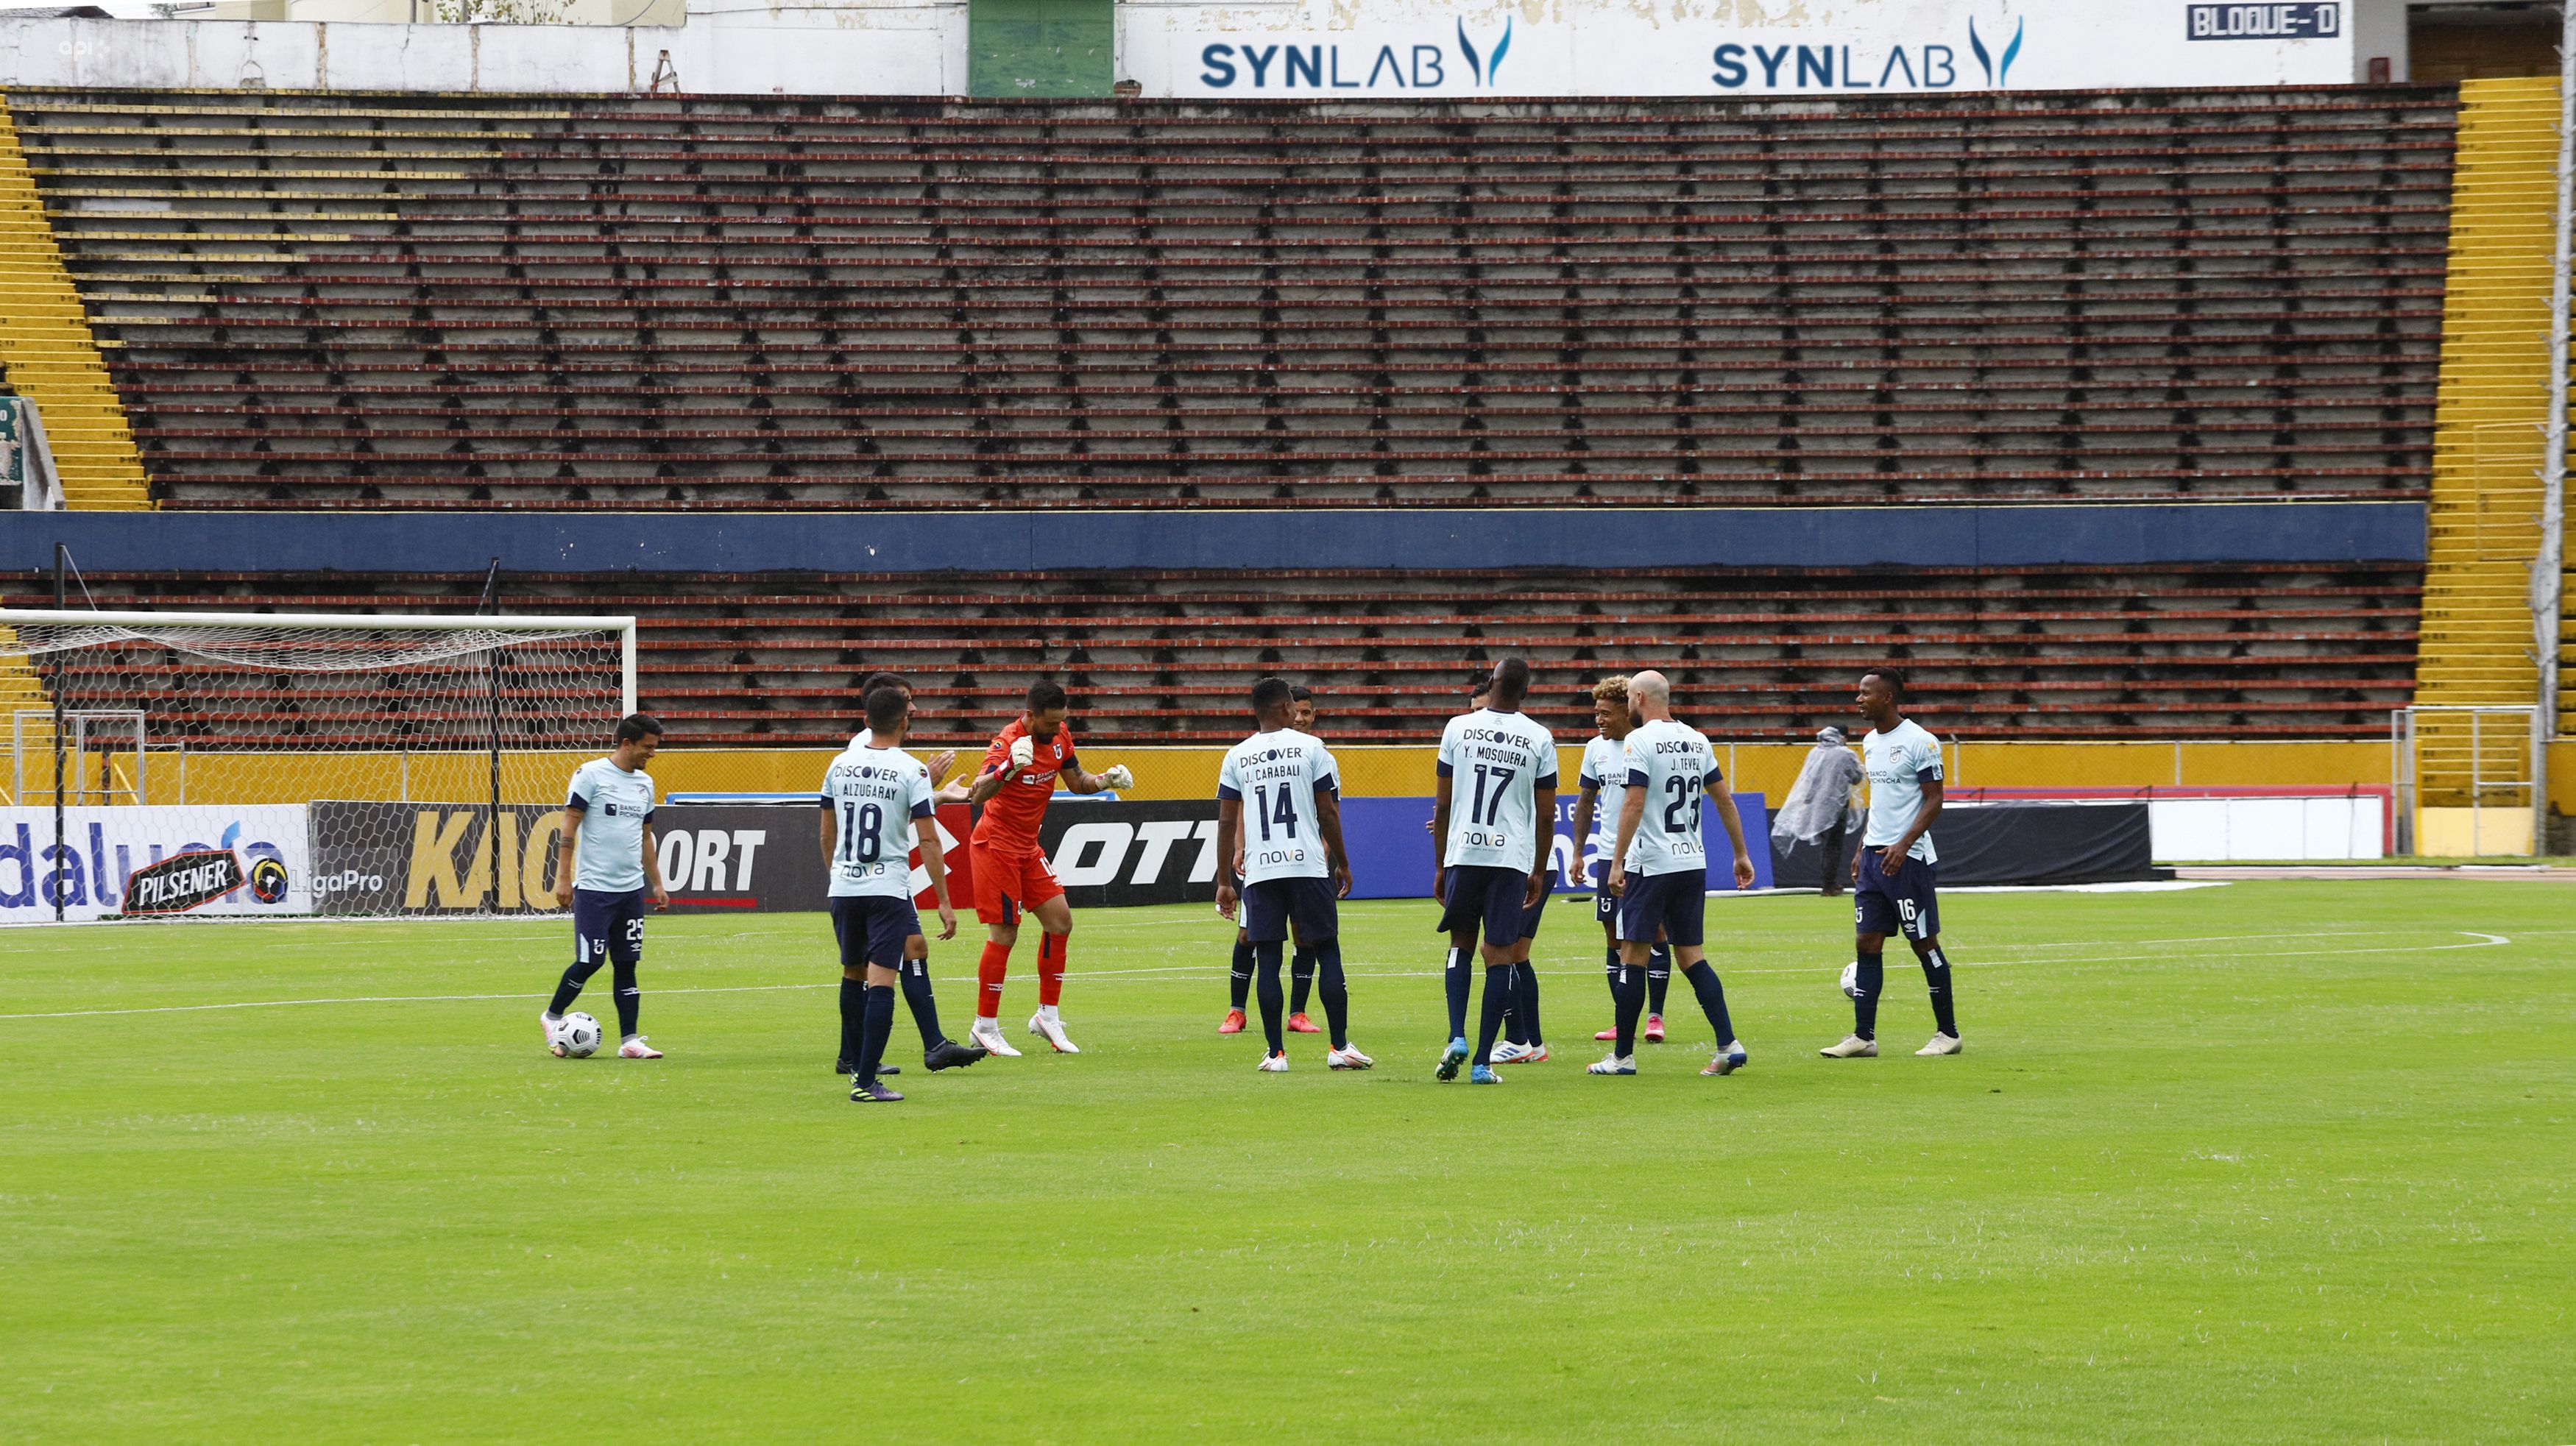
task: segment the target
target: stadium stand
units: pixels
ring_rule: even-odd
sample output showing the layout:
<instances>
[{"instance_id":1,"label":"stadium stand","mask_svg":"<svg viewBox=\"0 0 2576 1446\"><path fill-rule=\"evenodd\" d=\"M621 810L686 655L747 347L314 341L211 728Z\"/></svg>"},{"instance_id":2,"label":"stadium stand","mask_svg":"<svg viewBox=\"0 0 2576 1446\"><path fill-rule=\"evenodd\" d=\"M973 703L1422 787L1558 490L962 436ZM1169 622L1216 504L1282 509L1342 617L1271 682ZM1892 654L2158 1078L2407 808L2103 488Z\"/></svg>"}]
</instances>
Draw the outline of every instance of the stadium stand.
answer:
<instances>
[{"instance_id":1,"label":"stadium stand","mask_svg":"<svg viewBox=\"0 0 2576 1446\"><path fill-rule=\"evenodd\" d=\"M1673 670L1678 706L1721 737L1775 737L1846 716L1857 672L1893 659L1914 673L1914 712L1936 730L1981 738L2336 738L2378 732L2412 687L2418 577L2412 566L2246 564L2195 568L1723 569L1524 571L1499 598L1484 575L1435 572L789 575L510 578L510 610L638 614L641 701L697 744L827 744L846 738L864 675L880 668L908 674L922 699L926 742L979 743L1007 720L1032 676L1055 676L1075 691L1087 735L1126 742L1227 743L1240 735L1243 687L1262 670L1315 681L1329 693L1327 733L1341 743L1419 743L1458 709L1476 663L1508 648L1528 655L1540 673L1530 712L1576 738L1590 732L1589 683L1600 673L1655 660ZM101 607L468 611L483 585L477 576L92 576ZM257 728L240 704L264 685L174 663L162 721L194 695L225 699L206 727ZM43 605L39 579L12 574L5 605ZM198 733L207 747L251 740Z\"/></svg>"},{"instance_id":2,"label":"stadium stand","mask_svg":"<svg viewBox=\"0 0 2576 1446\"><path fill-rule=\"evenodd\" d=\"M811 508L1842 502L2424 496L2429 465L2454 119L2448 90L2345 88L1969 95L1855 102L1248 104L11 91L6 99L162 504L190 508Z\"/></svg>"}]
</instances>

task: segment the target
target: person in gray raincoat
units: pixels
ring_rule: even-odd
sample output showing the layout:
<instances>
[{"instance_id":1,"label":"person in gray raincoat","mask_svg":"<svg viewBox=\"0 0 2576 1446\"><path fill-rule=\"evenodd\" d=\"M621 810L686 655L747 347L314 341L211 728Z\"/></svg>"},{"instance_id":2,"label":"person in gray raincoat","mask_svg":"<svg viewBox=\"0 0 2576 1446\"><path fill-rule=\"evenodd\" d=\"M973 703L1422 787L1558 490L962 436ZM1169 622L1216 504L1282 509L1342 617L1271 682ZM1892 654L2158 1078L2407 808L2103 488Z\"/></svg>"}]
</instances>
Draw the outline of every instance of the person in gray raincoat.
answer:
<instances>
[{"instance_id":1,"label":"person in gray raincoat","mask_svg":"<svg viewBox=\"0 0 2576 1446\"><path fill-rule=\"evenodd\" d=\"M1819 729L1816 746L1812 749L1780 810L1774 815L1772 831L1775 843L1784 852L1795 843L1821 842L1824 849L1822 894L1839 896L1845 875L1841 865L1846 834L1858 827L1860 811L1856 793L1864 773L1840 729L1830 726Z\"/></svg>"}]
</instances>

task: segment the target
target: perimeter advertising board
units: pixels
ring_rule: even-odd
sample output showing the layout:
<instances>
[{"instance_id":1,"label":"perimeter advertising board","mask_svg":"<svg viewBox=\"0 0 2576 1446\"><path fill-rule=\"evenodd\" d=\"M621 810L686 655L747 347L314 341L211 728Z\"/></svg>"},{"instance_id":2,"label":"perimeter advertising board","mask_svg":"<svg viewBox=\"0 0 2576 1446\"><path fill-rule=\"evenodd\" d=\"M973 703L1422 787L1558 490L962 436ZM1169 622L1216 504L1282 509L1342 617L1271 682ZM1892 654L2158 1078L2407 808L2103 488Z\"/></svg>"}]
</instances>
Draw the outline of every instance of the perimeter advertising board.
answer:
<instances>
[{"instance_id":1,"label":"perimeter advertising board","mask_svg":"<svg viewBox=\"0 0 2576 1446\"><path fill-rule=\"evenodd\" d=\"M51 807L0 807L0 922L51 922L60 898L64 921L84 921L124 913L130 881L139 872L181 853L229 855L234 859L235 885L182 911L191 915L283 916L312 913L314 900L307 845L306 808L292 805L226 806L72 806L64 809L64 843L54 844L55 812Z\"/></svg>"},{"instance_id":2,"label":"perimeter advertising board","mask_svg":"<svg viewBox=\"0 0 2576 1446\"><path fill-rule=\"evenodd\" d=\"M1123 69L1151 96L1227 98L1786 97L1821 100L1879 95L2132 87L2351 83L2356 77L2354 0L2270 0L2266 3L2203 3L2191 0L1836 0L1804 5L1682 3L1655 9L1587 0L1537 11L1501 4L1343 6L1313 1L1274 9L1215 5L1121 6Z\"/></svg>"},{"instance_id":3,"label":"perimeter advertising board","mask_svg":"<svg viewBox=\"0 0 2576 1446\"><path fill-rule=\"evenodd\" d=\"M311 806L317 913L360 915L555 912L556 854L564 817L561 807L505 806L498 812L500 869L494 871L487 804L322 801ZM818 810L811 805L665 805L655 811L656 852L675 911L819 911L827 908L827 880L820 849ZM972 910L965 880L965 809L943 809L940 821L951 861L953 897ZM916 852L915 885L926 906L931 895Z\"/></svg>"}]
</instances>

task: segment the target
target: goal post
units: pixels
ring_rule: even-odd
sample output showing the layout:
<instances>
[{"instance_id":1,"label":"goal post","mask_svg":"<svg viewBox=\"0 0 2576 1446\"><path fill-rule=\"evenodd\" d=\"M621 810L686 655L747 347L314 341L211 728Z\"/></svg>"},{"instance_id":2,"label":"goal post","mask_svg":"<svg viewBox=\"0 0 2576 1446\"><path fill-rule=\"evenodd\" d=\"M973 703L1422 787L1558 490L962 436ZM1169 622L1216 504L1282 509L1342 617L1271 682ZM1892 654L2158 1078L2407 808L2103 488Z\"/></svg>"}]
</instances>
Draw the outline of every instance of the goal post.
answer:
<instances>
[{"instance_id":1,"label":"goal post","mask_svg":"<svg viewBox=\"0 0 2576 1446\"><path fill-rule=\"evenodd\" d=\"M581 762L609 751L616 720L636 709L637 629L632 616L294 613L0 609L0 697L10 709L10 766L0 774L0 921L50 921L165 914L236 916L509 913L551 908L553 848L566 781Z\"/></svg>"}]
</instances>

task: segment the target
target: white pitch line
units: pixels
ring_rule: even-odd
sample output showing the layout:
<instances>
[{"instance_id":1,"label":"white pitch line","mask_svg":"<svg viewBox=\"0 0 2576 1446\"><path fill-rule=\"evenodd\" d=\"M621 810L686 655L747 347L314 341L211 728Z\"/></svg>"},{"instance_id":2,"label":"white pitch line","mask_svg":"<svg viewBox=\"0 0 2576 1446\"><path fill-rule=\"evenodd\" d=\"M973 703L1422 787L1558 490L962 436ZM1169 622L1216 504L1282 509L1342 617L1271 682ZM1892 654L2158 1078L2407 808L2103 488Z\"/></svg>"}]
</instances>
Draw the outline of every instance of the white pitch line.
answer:
<instances>
[{"instance_id":1,"label":"white pitch line","mask_svg":"<svg viewBox=\"0 0 2576 1446\"><path fill-rule=\"evenodd\" d=\"M525 1001L540 997L534 991L420 996L362 996L0 1014L0 1021L75 1018L379 1003ZM2301 951L2219 957L2231 959L2262 959L2451 951L2505 946L2514 942L2509 936L2461 929L2474 942L2437 945ZM740 986L686 986L651 990L654 996L813 990L837 987L838 981ZM1119 970L1086 971L1068 977L1077 980L1189 973L1211 979L1225 976L1225 966L1185 965ZM1792 968L1727 968L1725 974L1767 976L1820 974L1834 967L1828 963ZM1354 979L1438 978L1442 971L1435 970L1345 971ZM1961 960L1958 966L1971 970L2008 967L2013 960ZM1562 977L1592 977L1591 969L1541 970ZM2313 937L2285 935L2244 936L2248 938Z\"/></svg>"}]
</instances>

